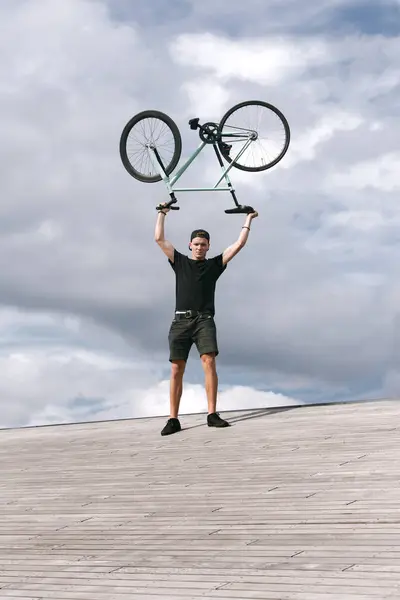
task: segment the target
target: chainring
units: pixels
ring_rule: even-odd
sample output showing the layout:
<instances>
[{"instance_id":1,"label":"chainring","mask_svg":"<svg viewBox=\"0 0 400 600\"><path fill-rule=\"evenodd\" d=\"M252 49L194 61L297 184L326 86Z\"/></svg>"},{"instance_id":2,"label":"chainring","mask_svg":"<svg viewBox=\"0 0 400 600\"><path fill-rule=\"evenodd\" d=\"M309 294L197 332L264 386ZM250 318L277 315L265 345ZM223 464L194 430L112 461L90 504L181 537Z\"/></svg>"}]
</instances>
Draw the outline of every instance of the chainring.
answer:
<instances>
[{"instance_id":1,"label":"chainring","mask_svg":"<svg viewBox=\"0 0 400 600\"><path fill-rule=\"evenodd\" d=\"M208 122L201 126L199 134L200 139L204 142L208 144L213 144L219 141L218 131L218 124L212 122Z\"/></svg>"}]
</instances>

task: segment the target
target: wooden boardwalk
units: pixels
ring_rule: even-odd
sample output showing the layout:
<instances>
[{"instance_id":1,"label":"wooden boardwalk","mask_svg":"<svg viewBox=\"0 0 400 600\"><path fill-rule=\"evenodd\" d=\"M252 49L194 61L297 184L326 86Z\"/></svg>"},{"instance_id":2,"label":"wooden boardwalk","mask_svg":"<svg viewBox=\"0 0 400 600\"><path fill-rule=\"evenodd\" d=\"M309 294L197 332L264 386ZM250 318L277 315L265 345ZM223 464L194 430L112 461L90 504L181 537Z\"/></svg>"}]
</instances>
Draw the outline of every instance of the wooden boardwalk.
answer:
<instances>
[{"instance_id":1,"label":"wooden boardwalk","mask_svg":"<svg viewBox=\"0 0 400 600\"><path fill-rule=\"evenodd\" d=\"M245 600L254 599L299 600L352 600L400 598L400 403L392 400L378 402L247 411L224 413L234 425L222 431L205 427L205 414L182 417L183 432L163 439L160 434L165 418L154 418L19 429L0 431L0 599L100 600Z\"/></svg>"}]
</instances>

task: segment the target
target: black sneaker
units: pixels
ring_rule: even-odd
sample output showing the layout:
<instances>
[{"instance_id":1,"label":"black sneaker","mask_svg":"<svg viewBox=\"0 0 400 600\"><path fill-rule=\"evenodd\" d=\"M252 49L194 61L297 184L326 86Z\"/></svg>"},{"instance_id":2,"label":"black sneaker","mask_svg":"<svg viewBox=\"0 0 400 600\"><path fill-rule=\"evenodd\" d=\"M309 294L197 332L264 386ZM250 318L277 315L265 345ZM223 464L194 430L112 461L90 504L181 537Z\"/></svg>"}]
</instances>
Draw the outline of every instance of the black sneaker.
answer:
<instances>
[{"instance_id":1,"label":"black sneaker","mask_svg":"<svg viewBox=\"0 0 400 600\"><path fill-rule=\"evenodd\" d=\"M170 418L161 432L162 437L163 436L168 435L181 431L181 427L179 419L175 418Z\"/></svg>"},{"instance_id":2,"label":"black sneaker","mask_svg":"<svg viewBox=\"0 0 400 600\"><path fill-rule=\"evenodd\" d=\"M207 423L209 427L229 427L231 423L229 423L221 418L220 419L219 413L213 413L207 415Z\"/></svg>"}]
</instances>

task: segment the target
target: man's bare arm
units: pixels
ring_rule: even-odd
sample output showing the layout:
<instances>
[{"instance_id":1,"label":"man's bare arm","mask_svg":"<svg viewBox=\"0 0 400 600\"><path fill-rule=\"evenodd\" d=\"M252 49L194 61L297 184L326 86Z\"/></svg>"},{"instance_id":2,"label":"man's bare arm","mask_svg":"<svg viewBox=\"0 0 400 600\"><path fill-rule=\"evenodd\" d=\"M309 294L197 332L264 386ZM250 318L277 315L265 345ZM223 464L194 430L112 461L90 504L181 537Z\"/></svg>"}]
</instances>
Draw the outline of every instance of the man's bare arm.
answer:
<instances>
[{"instance_id":1,"label":"man's bare arm","mask_svg":"<svg viewBox=\"0 0 400 600\"><path fill-rule=\"evenodd\" d=\"M169 241L165 239L164 228L164 223L166 214L171 209L165 208L161 211L159 211L157 218L155 230L155 240L156 242L168 258L174 263L174 246Z\"/></svg>"},{"instance_id":2,"label":"man's bare arm","mask_svg":"<svg viewBox=\"0 0 400 600\"><path fill-rule=\"evenodd\" d=\"M237 241L223 251L222 261L224 265L228 263L245 245L249 236L251 221L259 215L256 211L247 215L245 223L242 227L240 234Z\"/></svg>"}]
</instances>

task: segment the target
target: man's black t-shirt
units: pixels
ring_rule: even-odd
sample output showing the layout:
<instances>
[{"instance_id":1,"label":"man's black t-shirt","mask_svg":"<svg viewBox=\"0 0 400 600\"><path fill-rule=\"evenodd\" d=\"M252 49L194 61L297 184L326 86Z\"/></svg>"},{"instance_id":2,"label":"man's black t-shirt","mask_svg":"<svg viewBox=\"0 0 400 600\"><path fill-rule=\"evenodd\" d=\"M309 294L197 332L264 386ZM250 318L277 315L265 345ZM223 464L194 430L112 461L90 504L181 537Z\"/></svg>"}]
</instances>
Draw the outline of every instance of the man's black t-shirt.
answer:
<instances>
[{"instance_id":1,"label":"man's black t-shirt","mask_svg":"<svg viewBox=\"0 0 400 600\"><path fill-rule=\"evenodd\" d=\"M221 254L210 259L198 260L191 259L174 249L174 262L168 260L176 275L176 303L175 310L179 311L190 310L196 310L202 312L210 312L214 317L215 311L214 301L216 282L226 268L222 261L222 254Z\"/></svg>"}]
</instances>

